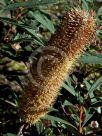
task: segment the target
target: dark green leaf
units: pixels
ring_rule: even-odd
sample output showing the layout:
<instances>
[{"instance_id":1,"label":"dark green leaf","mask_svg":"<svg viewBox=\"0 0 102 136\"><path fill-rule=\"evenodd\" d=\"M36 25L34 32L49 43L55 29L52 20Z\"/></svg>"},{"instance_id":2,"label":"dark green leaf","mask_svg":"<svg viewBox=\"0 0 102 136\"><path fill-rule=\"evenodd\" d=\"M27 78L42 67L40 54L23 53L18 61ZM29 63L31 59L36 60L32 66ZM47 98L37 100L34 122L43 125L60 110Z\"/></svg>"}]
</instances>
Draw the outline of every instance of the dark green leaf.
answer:
<instances>
[{"instance_id":1,"label":"dark green leaf","mask_svg":"<svg viewBox=\"0 0 102 136\"><path fill-rule=\"evenodd\" d=\"M50 30L51 33L54 33L55 31L55 29L53 23L45 16L39 13L35 13L34 16L36 20L42 24L49 30Z\"/></svg>"},{"instance_id":2,"label":"dark green leaf","mask_svg":"<svg viewBox=\"0 0 102 136\"><path fill-rule=\"evenodd\" d=\"M10 133L6 133L8 134L3 134L3 136L17 136L17 135Z\"/></svg>"},{"instance_id":3,"label":"dark green leaf","mask_svg":"<svg viewBox=\"0 0 102 136\"><path fill-rule=\"evenodd\" d=\"M83 124L83 128L85 126L88 121L92 118L93 114L89 114L89 111L86 111L85 116L85 118Z\"/></svg>"},{"instance_id":4,"label":"dark green leaf","mask_svg":"<svg viewBox=\"0 0 102 136\"><path fill-rule=\"evenodd\" d=\"M4 7L4 10L14 10L20 7L29 8L33 8L37 7L41 5L50 4L58 2L58 0L44 0L40 1L32 0L34 1L20 2L16 2L12 4L7 5L9 6Z\"/></svg>"},{"instance_id":5,"label":"dark green leaf","mask_svg":"<svg viewBox=\"0 0 102 136\"><path fill-rule=\"evenodd\" d=\"M76 93L75 92L74 88L73 88L69 86L65 83L63 81L62 87L63 85L63 89L64 88L73 95L75 96Z\"/></svg>"},{"instance_id":6,"label":"dark green leaf","mask_svg":"<svg viewBox=\"0 0 102 136\"><path fill-rule=\"evenodd\" d=\"M102 77L98 78L96 82L93 84L89 90L88 94L92 92L98 88L96 87L99 87L102 83Z\"/></svg>"},{"instance_id":7,"label":"dark green leaf","mask_svg":"<svg viewBox=\"0 0 102 136\"><path fill-rule=\"evenodd\" d=\"M47 115L43 118L51 121L61 122L59 123L66 124L67 125L69 130L72 131L76 136L77 134L77 128L68 122L64 120L57 117L51 116L52 115Z\"/></svg>"}]
</instances>

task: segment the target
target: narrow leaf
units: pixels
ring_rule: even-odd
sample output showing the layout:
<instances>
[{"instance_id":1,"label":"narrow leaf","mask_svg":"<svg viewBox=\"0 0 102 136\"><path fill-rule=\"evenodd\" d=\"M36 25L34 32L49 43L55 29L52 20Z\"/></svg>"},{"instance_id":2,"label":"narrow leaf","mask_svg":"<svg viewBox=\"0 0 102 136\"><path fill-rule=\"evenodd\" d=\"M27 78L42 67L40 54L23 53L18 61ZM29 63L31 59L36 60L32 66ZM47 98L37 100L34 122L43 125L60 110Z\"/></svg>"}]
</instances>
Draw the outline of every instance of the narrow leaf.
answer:
<instances>
[{"instance_id":1,"label":"narrow leaf","mask_svg":"<svg viewBox=\"0 0 102 136\"><path fill-rule=\"evenodd\" d=\"M77 128L68 122L64 120L57 117L51 116L52 115L47 115L43 118L51 121L61 122L59 123L66 124L67 125L69 130L73 132L75 134L77 134Z\"/></svg>"},{"instance_id":2,"label":"narrow leaf","mask_svg":"<svg viewBox=\"0 0 102 136\"><path fill-rule=\"evenodd\" d=\"M89 111L87 111L85 115L85 118L82 126L84 127L88 121L92 118L93 114L89 114Z\"/></svg>"},{"instance_id":3,"label":"narrow leaf","mask_svg":"<svg viewBox=\"0 0 102 136\"><path fill-rule=\"evenodd\" d=\"M74 89L70 87L65 83L63 81L62 87L63 85L63 89L64 88L73 95L75 96L75 94L76 94Z\"/></svg>"},{"instance_id":4,"label":"narrow leaf","mask_svg":"<svg viewBox=\"0 0 102 136\"><path fill-rule=\"evenodd\" d=\"M92 92L98 88L96 87L99 87L102 83L102 76L99 78L98 79L92 86L89 90L88 94Z\"/></svg>"},{"instance_id":5,"label":"narrow leaf","mask_svg":"<svg viewBox=\"0 0 102 136\"><path fill-rule=\"evenodd\" d=\"M101 57L88 54L84 54L86 55L81 56L79 60L79 62L86 64L102 64L102 58Z\"/></svg>"},{"instance_id":6,"label":"narrow leaf","mask_svg":"<svg viewBox=\"0 0 102 136\"><path fill-rule=\"evenodd\" d=\"M4 10L14 10L20 7L29 8L34 8L41 5L50 4L58 2L58 0L43 0L41 1L34 1L20 2L16 2L7 6L4 7Z\"/></svg>"},{"instance_id":7,"label":"narrow leaf","mask_svg":"<svg viewBox=\"0 0 102 136\"><path fill-rule=\"evenodd\" d=\"M45 16L39 13L37 13L33 15L37 21L41 23L43 25L49 30L50 30L51 33L54 33L55 31L55 29L53 23Z\"/></svg>"}]
</instances>

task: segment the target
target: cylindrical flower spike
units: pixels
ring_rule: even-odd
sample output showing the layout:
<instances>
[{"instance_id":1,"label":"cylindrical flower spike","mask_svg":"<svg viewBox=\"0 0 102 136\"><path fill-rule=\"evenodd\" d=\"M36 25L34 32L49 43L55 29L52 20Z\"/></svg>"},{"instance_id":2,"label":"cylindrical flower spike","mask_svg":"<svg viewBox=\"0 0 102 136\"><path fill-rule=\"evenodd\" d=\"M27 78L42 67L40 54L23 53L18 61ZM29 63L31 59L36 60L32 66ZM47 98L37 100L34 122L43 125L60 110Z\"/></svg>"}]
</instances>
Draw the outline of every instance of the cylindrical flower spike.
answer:
<instances>
[{"instance_id":1,"label":"cylindrical flower spike","mask_svg":"<svg viewBox=\"0 0 102 136\"><path fill-rule=\"evenodd\" d=\"M62 82L64 79L67 73L69 73L70 69L72 68L73 64L78 56L82 53L82 51L89 43L95 31L95 22L93 18L88 12L77 9L75 9L68 12L66 13L61 24L54 35L51 38L47 45L42 50L42 52L40 56L31 66L31 71L33 79L32 83L28 84L28 87L22 96L19 109L21 117L22 117L23 121L24 121L30 124L34 124L35 123L48 112L48 109L53 102L54 102L57 95Z\"/></svg>"}]
</instances>

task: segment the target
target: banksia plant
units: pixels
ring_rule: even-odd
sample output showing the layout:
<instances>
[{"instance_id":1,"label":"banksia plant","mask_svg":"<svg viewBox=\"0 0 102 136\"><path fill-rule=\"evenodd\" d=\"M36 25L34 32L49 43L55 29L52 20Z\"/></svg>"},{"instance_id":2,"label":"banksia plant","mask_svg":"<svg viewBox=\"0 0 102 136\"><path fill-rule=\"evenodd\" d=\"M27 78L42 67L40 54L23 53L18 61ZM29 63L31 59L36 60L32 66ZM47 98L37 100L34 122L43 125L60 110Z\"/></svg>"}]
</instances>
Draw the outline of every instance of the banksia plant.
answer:
<instances>
[{"instance_id":1,"label":"banksia plant","mask_svg":"<svg viewBox=\"0 0 102 136\"><path fill-rule=\"evenodd\" d=\"M22 94L22 98L20 102L19 111L22 118L26 123L33 124L35 123L48 112L48 108L52 105L56 98L58 93L58 91L66 75L68 74L72 67L76 59L80 56L83 51L83 50L90 42L95 31L95 22L93 18L88 12L77 9L75 9L68 12L66 12L63 18L63 20L55 33L51 38L47 44L42 50L42 52L37 60L33 62L30 69L32 74L32 83L29 83L27 88L25 92Z\"/></svg>"}]
</instances>

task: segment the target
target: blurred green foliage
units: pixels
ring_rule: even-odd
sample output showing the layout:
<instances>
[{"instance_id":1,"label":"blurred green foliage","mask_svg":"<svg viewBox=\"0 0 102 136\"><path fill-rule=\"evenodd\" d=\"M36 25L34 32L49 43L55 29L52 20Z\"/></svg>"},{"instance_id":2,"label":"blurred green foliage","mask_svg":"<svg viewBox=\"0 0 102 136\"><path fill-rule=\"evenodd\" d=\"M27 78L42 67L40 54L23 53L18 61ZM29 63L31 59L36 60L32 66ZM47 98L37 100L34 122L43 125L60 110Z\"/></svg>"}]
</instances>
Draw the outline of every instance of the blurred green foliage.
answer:
<instances>
[{"instance_id":1,"label":"blurred green foliage","mask_svg":"<svg viewBox=\"0 0 102 136\"><path fill-rule=\"evenodd\" d=\"M97 0L39 0L37 1L33 0L29 1L25 0L0 0L0 64L0 136L17 136L15 135L23 136L77 136L77 135L81 136L92 135L96 134L98 136L102 136L102 91L102 40L102 3ZM79 58L75 67L68 77L64 81L60 92L56 102L49 110L49 114L44 117L41 121L30 127L22 122L18 113L18 105L21 94L27 84L28 77L28 73L29 57L34 51L42 46L46 45L46 43L57 28L62 18L64 12L69 9L75 7L81 8L84 10L93 10L95 13L95 17L97 25L96 34L90 46L86 50L84 54Z\"/></svg>"}]
</instances>

